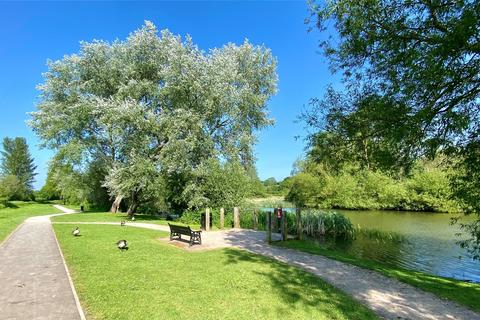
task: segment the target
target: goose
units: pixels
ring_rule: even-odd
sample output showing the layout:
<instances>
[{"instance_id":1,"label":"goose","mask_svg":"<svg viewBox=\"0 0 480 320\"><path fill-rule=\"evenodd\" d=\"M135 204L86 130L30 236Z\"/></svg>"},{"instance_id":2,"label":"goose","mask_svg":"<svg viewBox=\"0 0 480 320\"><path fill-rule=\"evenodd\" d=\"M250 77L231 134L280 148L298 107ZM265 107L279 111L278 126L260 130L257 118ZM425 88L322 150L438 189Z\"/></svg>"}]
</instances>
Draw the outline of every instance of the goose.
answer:
<instances>
[{"instance_id":1,"label":"goose","mask_svg":"<svg viewBox=\"0 0 480 320\"><path fill-rule=\"evenodd\" d=\"M125 226L126 221L125 223L125 221L121 221L121 226Z\"/></svg>"},{"instance_id":2,"label":"goose","mask_svg":"<svg viewBox=\"0 0 480 320\"><path fill-rule=\"evenodd\" d=\"M127 240L120 240L116 243L117 245L117 247L121 250L128 250L128 247Z\"/></svg>"},{"instance_id":3,"label":"goose","mask_svg":"<svg viewBox=\"0 0 480 320\"><path fill-rule=\"evenodd\" d=\"M133 221L135 221L135 217L133 215L131 219Z\"/></svg>"},{"instance_id":4,"label":"goose","mask_svg":"<svg viewBox=\"0 0 480 320\"><path fill-rule=\"evenodd\" d=\"M80 233L80 229L79 231L78 225L72 232L72 233L74 236L78 236Z\"/></svg>"}]
</instances>

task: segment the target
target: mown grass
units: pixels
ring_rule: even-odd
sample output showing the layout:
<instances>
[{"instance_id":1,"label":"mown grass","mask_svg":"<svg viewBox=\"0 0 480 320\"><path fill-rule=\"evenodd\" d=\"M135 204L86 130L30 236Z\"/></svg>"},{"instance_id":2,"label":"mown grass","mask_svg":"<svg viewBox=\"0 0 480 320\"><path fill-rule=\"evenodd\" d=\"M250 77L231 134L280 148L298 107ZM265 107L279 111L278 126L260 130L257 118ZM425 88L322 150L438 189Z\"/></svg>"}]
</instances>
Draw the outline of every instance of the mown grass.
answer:
<instances>
[{"instance_id":1,"label":"mown grass","mask_svg":"<svg viewBox=\"0 0 480 320\"><path fill-rule=\"evenodd\" d=\"M60 216L52 218L52 221L57 222L114 222L127 221L131 221L131 220L126 213L120 213L98 212L86 212L82 213ZM135 222L140 222L156 224L161 225L168 225L168 223L172 223L178 225L187 225L194 229L200 229L200 224L188 224L182 223L178 221L169 221L164 218L152 215L139 214L135 214ZM218 230L217 226L213 226L211 230Z\"/></svg>"},{"instance_id":2,"label":"mown grass","mask_svg":"<svg viewBox=\"0 0 480 320\"><path fill-rule=\"evenodd\" d=\"M81 225L81 237L73 237L70 232L75 225L53 224L82 303L89 319L368 319L377 319L375 314L346 295L313 275L296 268L242 250L228 249L200 252L189 252L155 239L168 234L151 230L105 225ZM122 238L127 239L131 248L123 253L115 247L115 242Z\"/></svg>"},{"instance_id":3,"label":"mown grass","mask_svg":"<svg viewBox=\"0 0 480 320\"><path fill-rule=\"evenodd\" d=\"M84 213L80 213L61 216L53 217L51 221L58 222L109 222L132 221L128 217L126 213L119 213L95 212L88 212ZM135 222L146 222L150 223L163 225L167 225L168 221L162 218L150 215L140 215L135 215ZM178 224L177 222L174 223Z\"/></svg>"},{"instance_id":4,"label":"mown grass","mask_svg":"<svg viewBox=\"0 0 480 320\"><path fill-rule=\"evenodd\" d=\"M7 207L2 206L0 209L0 242L4 240L15 228L27 218L33 216L43 215L57 213L62 212L48 203L29 202L17 201L10 201Z\"/></svg>"},{"instance_id":5,"label":"mown grass","mask_svg":"<svg viewBox=\"0 0 480 320\"><path fill-rule=\"evenodd\" d=\"M379 272L386 276L391 277L411 285L425 291L430 292L442 298L445 298L462 304L476 311L480 311L480 284L466 282L453 279L430 275L420 272L405 269L389 265L383 264L379 262L355 257L338 250L324 248L317 243L305 240L292 240L283 242L274 242L277 246L289 248L323 256Z\"/></svg>"}]
</instances>

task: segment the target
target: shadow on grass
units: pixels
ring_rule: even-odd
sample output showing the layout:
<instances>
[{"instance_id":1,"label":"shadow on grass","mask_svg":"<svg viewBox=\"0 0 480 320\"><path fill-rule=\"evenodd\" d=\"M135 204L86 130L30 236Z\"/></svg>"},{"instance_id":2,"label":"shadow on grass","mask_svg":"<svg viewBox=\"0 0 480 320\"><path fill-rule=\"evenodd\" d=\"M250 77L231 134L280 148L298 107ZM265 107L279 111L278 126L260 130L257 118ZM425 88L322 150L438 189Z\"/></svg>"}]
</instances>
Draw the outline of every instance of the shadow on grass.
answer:
<instances>
[{"instance_id":1,"label":"shadow on grass","mask_svg":"<svg viewBox=\"0 0 480 320\"><path fill-rule=\"evenodd\" d=\"M19 206L11 202L7 202L9 201L5 202L4 203L4 207L6 208L10 208L15 209L19 208Z\"/></svg>"},{"instance_id":2,"label":"shadow on grass","mask_svg":"<svg viewBox=\"0 0 480 320\"><path fill-rule=\"evenodd\" d=\"M242 250L228 248L224 250L227 259L225 264L252 263L264 265L268 265L267 271L259 270L253 271L271 284L272 292L277 297L282 300L285 310L298 309L302 308L320 311L326 315L328 319L336 319L340 318L353 319L376 319L376 316L370 311L356 302L348 296L314 275L297 268L278 261ZM282 310L279 310L279 319L282 315Z\"/></svg>"}]
</instances>

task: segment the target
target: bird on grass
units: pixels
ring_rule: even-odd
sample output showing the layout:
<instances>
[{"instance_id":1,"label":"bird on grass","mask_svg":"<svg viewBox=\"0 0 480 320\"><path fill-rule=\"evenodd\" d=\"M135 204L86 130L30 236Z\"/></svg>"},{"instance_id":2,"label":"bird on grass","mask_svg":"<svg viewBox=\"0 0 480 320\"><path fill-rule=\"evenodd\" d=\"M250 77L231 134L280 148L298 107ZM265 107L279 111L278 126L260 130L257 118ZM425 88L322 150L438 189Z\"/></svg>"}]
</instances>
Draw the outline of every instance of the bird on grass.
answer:
<instances>
[{"instance_id":1,"label":"bird on grass","mask_svg":"<svg viewBox=\"0 0 480 320\"><path fill-rule=\"evenodd\" d=\"M135 221L135 217L133 215L131 219L133 221Z\"/></svg>"},{"instance_id":2,"label":"bird on grass","mask_svg":"<svg viewBox=\"0 0 480 320\"><path fill-rule=\"evenodd\" d=\"M121 226L125 226L126 221L125 223L125 221L121 221Z\"/></svg>"},{"instance_id":3,"label":"bird on grass","mask_svg":"<svg viewBox=\"0 0 480 320\"><path fill-rule=\"evenodd\" d=\"M79 236L80 232L79 227L78 229L78 225L72 232L73 235L75 236Z\"/></svg>"},{"instance_id":4,"label":"bird on grass","mask_svg":"<svg viewBox=\"0 0 480 320\"><path fill-rule=\"evenodd\" d=\"M120 240L116 243L118 248L123 251L124 250L128 250L128 247L127 240Z\"/></svg>"}]
</instances>

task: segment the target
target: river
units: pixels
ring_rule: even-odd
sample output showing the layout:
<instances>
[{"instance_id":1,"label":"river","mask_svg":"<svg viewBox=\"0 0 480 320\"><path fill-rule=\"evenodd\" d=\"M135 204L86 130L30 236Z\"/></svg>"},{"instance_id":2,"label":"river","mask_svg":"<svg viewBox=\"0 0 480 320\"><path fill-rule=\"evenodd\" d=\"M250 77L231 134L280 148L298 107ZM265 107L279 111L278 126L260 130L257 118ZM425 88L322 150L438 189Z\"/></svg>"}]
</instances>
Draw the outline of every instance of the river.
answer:
<instances>
[{"instance_id":1,"label":"river","mask_svg":"<svg viewBox=\"0 0 480 320\"><path fill-rule=\"evenodd\" d=\"M474 282L480 282L480 261L472 259L466 250L461 248L456 242L459 238L455 235L459 230L458 226L451 226L450 221L454 215L437 213L404 212L388 211L354 211L334 210L342 213L350 219L354 225L364 229L374 229L386 232L394 232L404 236L405 241L384 240L380 241L361 236L349 243L337 243L335 247L356 256L436 275ZM462 219L473 220L473 215Z\"/></svg>"}]
</instances>

